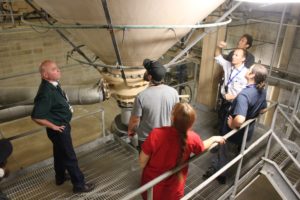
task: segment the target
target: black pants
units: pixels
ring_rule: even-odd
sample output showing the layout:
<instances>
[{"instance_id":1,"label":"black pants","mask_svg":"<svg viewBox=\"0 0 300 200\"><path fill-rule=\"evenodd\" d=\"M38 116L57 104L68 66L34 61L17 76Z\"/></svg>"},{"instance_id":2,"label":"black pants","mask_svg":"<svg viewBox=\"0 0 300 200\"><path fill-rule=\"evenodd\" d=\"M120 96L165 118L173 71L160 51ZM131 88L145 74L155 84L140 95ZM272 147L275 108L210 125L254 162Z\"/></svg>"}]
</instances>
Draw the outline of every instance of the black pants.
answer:
<instances>
[{"instance_id":1,"label":"black pants","mask_svg":"<svg viewBox=\"0 0 300 200\"><path fill-rule=\"evenodd\" d=\"M220 135L223 135L227 133L227 119L229 115L229 111L231 107L231 102L226 100L223 98L221 98L220 102L221 100L220 106L218 112L218 117L219 129Z\"/></svg>"},{"instance_id":2,"label":"black pants","mask_svg":"<svg viewBox=\"0 0 300 200\"><path fill-rule=\"evenodd\" d=\"M77 158L74 150L70 133L71 132L71 128L69 124L67 124L63 132L61 133L48 128L47 129L48 138L52 141L53 145L54 167L56 180L63 180L65 177L65 171L67 170L71 178L72 183L74 187L79 188L83 187L85 183L84 181L84 177L80 169L79 168Z\"/></svg>"}]
</instances>

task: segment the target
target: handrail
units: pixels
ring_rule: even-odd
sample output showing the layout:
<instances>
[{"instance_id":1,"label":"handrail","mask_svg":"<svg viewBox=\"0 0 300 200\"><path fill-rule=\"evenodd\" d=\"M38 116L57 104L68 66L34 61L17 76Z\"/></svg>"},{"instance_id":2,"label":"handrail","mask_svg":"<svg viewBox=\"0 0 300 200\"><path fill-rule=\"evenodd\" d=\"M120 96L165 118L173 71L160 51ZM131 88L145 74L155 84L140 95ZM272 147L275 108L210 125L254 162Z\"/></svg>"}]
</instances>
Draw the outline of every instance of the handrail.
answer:
<instances>
[{"instance_id":1,"label":"handrail","mask_svg":"<svg viewBox=\"0 0 300 200\"><path fill-rule=\"evenodd\" d=\"M300 164L294 157L286 147L276 134L273 132L272 138L273 136L274 138L280 146L284 149L285 153L289 156L296 165L298 168L299 170L300 168Z\"/></svg>"},{"instance_id":2,"label":"handrail","mask_svg":"<svg viewBox=\"0 0 300 200\"><path fill-rule=\"evenodd\" d=\"M147 183L142 186L141 187L122 198L124 200L128 200L144 192L153 187L160 182L179 171L183 168L187 166L190 162L192 162L197 159L201 156L205 154L204 153L218 145L217 143L214 143L210 148L201 153L202 154L192 156L190 159L183 164L177 167L166 172ZM227 139L257 119L258 118L253 118L255 119L250 119L243 123L239 129L234 129L229 132L223 136L226 140ZM216 174L209 178L205 181L202 183L208 183L211 182L207 180L212 180L224 172L227 168L225 169L221 168ZM278 105L277 103L273 103L265 110L269 110L274 107ZM249 147L245 152L248 152Z\"/></svg>"},{"instance_id":3,"label":"handrail","mask_svg":"<svg viewBox=\"0 0 300 200\"><path fill-rule=\"evenodd\" d=\"M219 170L205 181L198 186L183 197L181 200L186 200L188 199L194 195L206 186L212 181L237 162L237 161L242 159L244 155L245 155L249 152L266 138L270 135L271 135L271 140L272 136L279 144L300 170L300 165L299 163L289 151L281 141L272 129L272 126L271 129L257 140L251 145L243 152L242 152L236 157ZM293 123L288 117L282 110L278 105L277 108L292 125L295 129L296 128ZM275 105L273 104L272 108ZM250 121L249 119L247 122ZM225 135L229 135L229 132L228 134ZM238 184L238 183L239 182L235 183ZM270 109L269 107L268 110Z\"/></svg>"},{"instance_id":4,"label":"handrail","mask_svg":"<svg viewBox=\"0 0 300 200\"><path fill-rule=\"evenodd\" d=\"M297 127L291 120L284 112L280 107L279 105L278 108L278 109L280 112L286 119L293 127L297 132L300 136L300 131Z\"/></svg>"},{"instance_id":5,"label":"handrail","mask_svg":"<svg viewBox=\"0 0 300 200\"><path fill-rule=\"evenodd\" d=\"M258 139L245 150L243 156L241 153L229 162L223 167L210 177L183 197L181 200L186 200L196 194L197 192L205 187L211 182L233 165L237 162L245 155L246 155L254 148L264 140L269 137L272 133L272 129L267 132L262 136Z\"/></svg>"}]
</instances>

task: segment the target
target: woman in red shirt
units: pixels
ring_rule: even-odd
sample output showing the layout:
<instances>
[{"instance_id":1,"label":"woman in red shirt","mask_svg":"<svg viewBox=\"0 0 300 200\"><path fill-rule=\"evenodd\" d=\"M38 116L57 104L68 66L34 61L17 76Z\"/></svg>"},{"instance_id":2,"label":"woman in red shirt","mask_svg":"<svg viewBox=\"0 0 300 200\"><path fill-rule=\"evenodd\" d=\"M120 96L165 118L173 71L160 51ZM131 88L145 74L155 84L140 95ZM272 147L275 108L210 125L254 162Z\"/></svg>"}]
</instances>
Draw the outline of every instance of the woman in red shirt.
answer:
<instances>
[{"instance_id":1,"label":"woman in red shirt","mask_svg":"<svg viewBox=\"0 0 300 200\"><path fill-rule=\"evenodd\" d=\"M174 107L172 113L172 125L169 127L154 128L150 133L146 140L143 144L139 159L141 167L143 170L141 183L142 185L152 180L167 171L178 166L188 160L191 153L199 154L216 142L223 144L225 141L223 137L219 136L214 136L204 141L194 132L190 130L195 120L196 116L195 110L187 103L177 103ZM155 186L153 192L153 199L156 200L164 199L171 200L177 200L184 196L184 188L188 171L188 166L177 173L166 179ZM147 199L147 195L146 192L142 194L143 199Z\"/></svg>"}]
</instances>

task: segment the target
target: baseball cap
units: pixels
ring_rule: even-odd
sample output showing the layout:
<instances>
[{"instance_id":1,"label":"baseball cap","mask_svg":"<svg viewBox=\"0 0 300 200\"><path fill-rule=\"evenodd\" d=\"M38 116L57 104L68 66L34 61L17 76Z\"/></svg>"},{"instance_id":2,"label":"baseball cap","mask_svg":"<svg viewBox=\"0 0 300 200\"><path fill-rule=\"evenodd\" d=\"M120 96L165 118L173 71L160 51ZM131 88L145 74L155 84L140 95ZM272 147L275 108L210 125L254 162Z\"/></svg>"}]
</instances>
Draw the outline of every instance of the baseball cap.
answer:
<instances>
[{"instance_id":1,"label":"baseball cap","mask_svg":"<svg viewBox=\"0 0 300 200\"><path fill-rule=\"evenodd\" d=\"M158 82L162 80L165 77L166 71L165 67L162 65L157 61L153 61L149 59L145 59L143 62L143 64L148 73L152 76L153 80Z\"/></svg>"}]
</instances>

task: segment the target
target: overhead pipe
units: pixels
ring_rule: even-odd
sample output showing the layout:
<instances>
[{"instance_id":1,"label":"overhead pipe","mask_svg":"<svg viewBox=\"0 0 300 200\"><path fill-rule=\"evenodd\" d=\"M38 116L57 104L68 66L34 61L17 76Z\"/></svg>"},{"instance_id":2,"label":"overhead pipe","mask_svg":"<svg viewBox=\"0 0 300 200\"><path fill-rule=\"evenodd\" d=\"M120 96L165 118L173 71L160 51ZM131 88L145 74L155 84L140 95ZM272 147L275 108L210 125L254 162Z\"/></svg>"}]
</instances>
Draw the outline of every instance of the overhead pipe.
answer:
<instances>
[{"instance_id":1,"label":"overhead pipe","mask_svg":"<svg viewBox=\"0 0 300 200\"><path fill-rule=\"evenodd\" d=\"M110 32L111 38L115 52L118 64L118 65L122 65L122 62L118 45L116 39L114 31L112 28L112 23L108 7L107 2L106 0L102 0L102 5L104 10L107 23L109 32ZM123 79L126 86L128 86L128 84L126 78L125 73L123 68L120 68L121 72L122 79Z\"/></svg>"},{"instance_id":2,"label":"overhead pipe","mask_svg":"<svg viewBox=\"0 0 300 200\"><path fill-rule=\"evenodd\" d=\"M92 63L92 61L84 52L79 49L76 49L77 46L61 31L59 30L55 30L59 35L75 49L82 57L90 63ZM25 0L26 2L27 3L36 11L38 15L46 21L49 25L53 25L53 24L49 19L45 17L41 11L32 3L32 0ZM98 68L93 66L96 70L100 72Z\"/></svg>"},{"instance_id":3,"label":"overhead pipe","mask_svg":"<svg viewBox=\"0 0 300 200\"><path fill-rule=\"evenodd\" d=\"M30 115L33 109L33 105L24 105L22 106L18 106L5 109L1 110L0 111L0 123L6 122L14 120L21 118L26 117Z\"/></svg>"},{"instance_id":4,"label":"overhead pipe","mask_svg":"<svg viewBox=\"0 0 300 200\"><path fill-rule=\"evenodd\" d=\"M176 56L167 64L164 66L169 67L171 65L172 65L179 59L194 46L205 36L213 30L213 28L209 28L206 30L196 38L192 41L191 41L189 45L184 49ZM230 9L223 14L215 23L217 23L221 22L237 8L242 2L238 2Z\"/></svg>"},{"instance_id":5,"label":"overhead pipe","mask_svg":"<svg viewBox=\"0 0 300 200\"><path fill-rule=\"evenodd\" d=\"M76 104L81 105L97 103L101 102L109 98L110 95L108 90L107 85L103 85L97 84L98 85L90 86L83 85L77 86L65 86L64 89L68 97L71 104ZM11 107L23 105L29 105L34 103L34 98L38 90L38 87L4 87L0 89L0 109L4 107Z\"/></svg>"}]
</instances>

